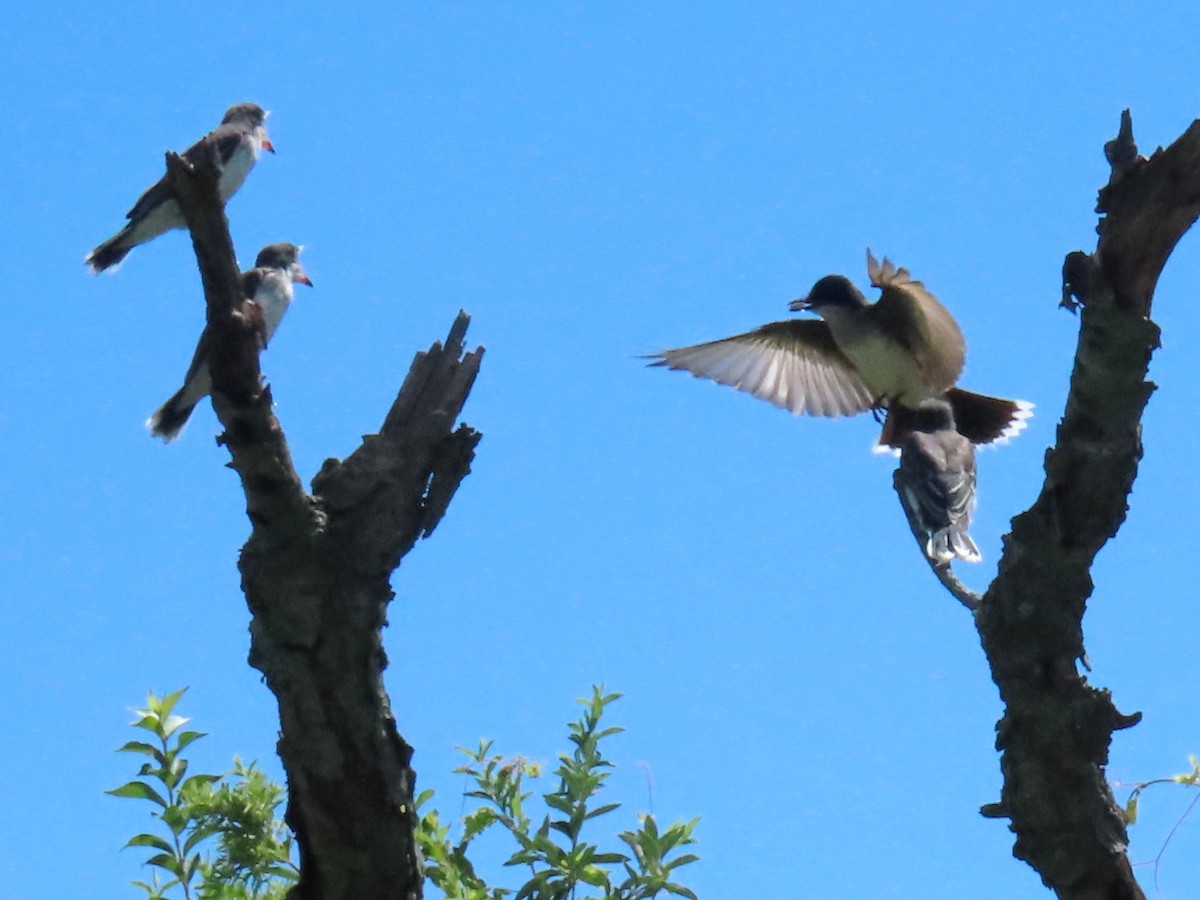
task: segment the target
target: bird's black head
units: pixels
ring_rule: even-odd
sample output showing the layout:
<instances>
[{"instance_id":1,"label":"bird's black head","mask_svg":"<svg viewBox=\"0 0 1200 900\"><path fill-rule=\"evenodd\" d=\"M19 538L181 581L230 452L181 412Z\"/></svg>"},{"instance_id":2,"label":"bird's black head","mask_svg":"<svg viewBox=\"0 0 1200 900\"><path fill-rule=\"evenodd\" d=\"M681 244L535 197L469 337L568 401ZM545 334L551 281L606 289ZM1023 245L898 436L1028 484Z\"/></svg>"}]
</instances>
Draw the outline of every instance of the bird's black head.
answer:
<instances>
[{"instance_id":1,"label":"bird's black head","mask_svg":"<svg viewBox=\"0 0 1200 900\"><path fill-rule=\"evenodd\" d=\"M792 301L788 308L793 311L808 310L820 313L822 308L854 308L868 305L867 300L848 278L840 275L828 275L816 282L807 297Z\"/></svg>"},{"instance_id":2,"label":"bird's black head","mask_svg":"<svg viewBox=\"0 0 1200 900\"><path fill-rule=\"evenodd\" d=\"M254 127L263 125L267 114L259 105L248 102L232 105L224 115L221 124L227 124L239 122L244 122Z\"/></svg>"}]
</instances>

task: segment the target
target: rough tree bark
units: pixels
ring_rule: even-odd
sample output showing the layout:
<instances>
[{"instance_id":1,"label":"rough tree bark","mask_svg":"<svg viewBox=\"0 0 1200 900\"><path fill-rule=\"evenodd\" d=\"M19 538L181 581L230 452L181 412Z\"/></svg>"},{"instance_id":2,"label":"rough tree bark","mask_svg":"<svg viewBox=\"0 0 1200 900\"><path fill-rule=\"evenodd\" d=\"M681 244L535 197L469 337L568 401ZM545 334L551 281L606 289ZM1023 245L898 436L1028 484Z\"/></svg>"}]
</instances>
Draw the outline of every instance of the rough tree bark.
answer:
<instances>
[{"instance_id":1,"label":"rough tree bark","mask_svg":"<svg viewBox=\"0 0 1200 900\"><path fill-rule=\"evenodd\" d=\"M1126 854L1126 823L1103 773L1113 732L1136 724L1141 716L1118 713L1108 691L1091 687L1076 665L1088 666L1081 621L1093 585L1089 572L1096 554L1121 526L1142 451L1140 418L1155 385L1145 380L1151 355L1159 343L1159 330L1149 318L1154 288L1171 250L1200 214L1200 121L1195 122L1173 145L1147 158L1138 155L1128 111L1124 112L1118 137L1105 146L1112 176L1099 195L1099 241L1095 253L1071 252L1064 261L1064 307L1081 307L1081 326L1066 410L1045 461L1046 479L1035 505L1014 520L997 573L974 615L981 641L1006 708L996 732L1004 780L1000 802L984 806L984 815L1008 818L1016 838L1013 855L1029 863L1059 896L1071 900L1132 900L1143 897Z\"/></svg>"},{"instance_id":2,"label":"rough tree bark","mask_svg":"<svg viewBox=\"0 0 1200 900\"><path fill-rule=\"evenodd\" d=\"M260 315L243 297L227 221L216 191L216 170L209 160L193 169L175 154L168 154L168 170L193 238L206 296L208 326L218 337L211 360L214 407L225 431L218 440L227 447L243 485L252 532L239 559L243 589L252 615L250 663L261 671L279 703L281 733L278 748L289 782L287 821L296 835L302 873L290 896L296 900L354 900L422 897L423 876L414 838L414 776L410 749L398 732L381 679L387 663L382 643L391 574L417 539L432 534L470 466L480 434L466 425L454 426L478 371L483 349L462 355L468 317L460 312L445 343L418 355L378 434L365 436L362 445L345 460L328 459L313 480L312 493L304 492L258 368Z\"/></svg>"}]
</instances>

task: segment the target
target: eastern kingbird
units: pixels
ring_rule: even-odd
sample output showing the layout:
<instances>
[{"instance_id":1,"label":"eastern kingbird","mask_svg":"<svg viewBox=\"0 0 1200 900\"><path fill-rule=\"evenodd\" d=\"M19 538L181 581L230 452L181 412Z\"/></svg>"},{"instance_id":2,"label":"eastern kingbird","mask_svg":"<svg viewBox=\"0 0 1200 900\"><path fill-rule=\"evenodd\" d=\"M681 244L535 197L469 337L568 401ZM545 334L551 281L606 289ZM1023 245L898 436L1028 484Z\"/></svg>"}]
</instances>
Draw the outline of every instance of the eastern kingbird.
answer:
<instances>
[{"instance_id":1,"label":"eastern kingbird","mask_svg":"<svg viewBox=\"0 0 1200 900\"><path fill-rule=\"evenodd\" d=\"M194 165L200 161L206 145L212 145L220 174L218 189L222 202L226 201L241 187L262 149L274 152L263 123L268 113L254 103L240 103L229 108L219 126L183 153L183 158ZM118 233L95 248L85 259L85 263L97 274L119 263L134 246L147 242L169 230L185 227L185 220L165 176L141 196L126 216L129 221Z\"/></svg>"},{"instance_id":2,"label":"eastern kingbird","mask_svg":"<svg viewBox=\"0 0 1200 900\"><path fill-rule=\"evenodd\" d=\"M943 397L951 404L958 430L976 444L1010 438L1024 428L1032 406L1025 402L976 394L954 387L965 361L965 340L954 318L921 283L886 259L881 264L867 251L870 282L883 291L878 301L871 304L849 279L836 274L819 279L807 297L791 302L789 309L814 311L822 320L788 320L770 323L750 332L721 340L654 353L651 365L686 370L693 375L729 385L798 414L838 417L873 410L887 413L878 447L899 449L911 426L912 411L925 399Z\"/></svg>"},{"instance_id":3,"label":"eastern kingbird","mask_svg":"<svg viewBox=\"0 0 1200 900\"><path fill-rule=\"evenodd\" d=\"M913 522L926 538L925 553L936 565L945 566L957 557L970 562L979 562L981 558L978 548L967 532L971 516L976 504L976 463L973 444L956 429L950 402L939 399L925 399L911 413L911 429L902 442L899 468L895 475L895 485L901 501Z\"/></svg>"},{"instance_id":4,"label":"eastern kingbird","mask_svg":"<svg viewBox=\"0 0 1200 900\"><path fill-rule=\"evenodd\" d=\"M257 256L255 267L244 272L241 277L243 294L262 309L265 323L265 346L271 339L283 318L293 297L292 282L313 285L298 259L301 248L291 243L276 243L263 248ZM212 382L208 362L211 332L206 328L201 337L181 389L147 419L146 425L152 436L160 437L167 443L178 437L197 403L212 390Z\"/></svg>"}]
</instances>

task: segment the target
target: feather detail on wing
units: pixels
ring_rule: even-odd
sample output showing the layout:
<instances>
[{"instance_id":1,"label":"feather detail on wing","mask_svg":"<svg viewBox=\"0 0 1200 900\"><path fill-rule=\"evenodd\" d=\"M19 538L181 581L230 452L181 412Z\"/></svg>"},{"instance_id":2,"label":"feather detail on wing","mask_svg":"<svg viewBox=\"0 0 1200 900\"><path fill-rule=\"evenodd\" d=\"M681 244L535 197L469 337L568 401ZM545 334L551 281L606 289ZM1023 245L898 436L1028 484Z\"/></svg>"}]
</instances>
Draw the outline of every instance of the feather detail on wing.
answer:
<instances>
[{"instance_id":1,"label":"feather detail on wing","mask_svg":"<svg viewBox=\"0 0 1200 900\"><path fill-rule=\"evenodd\" d=\"M810 320L786 320L765 325L754 331L721 340L654 353L652 365L687 371L694 376L731 386L797 414L834 417L859 414L878 406L878 400L863 382L853 364L837 347L825 322Z\"/></svg>"},{"instance_id":2,"label":"feather detail on wing","mask_svg":"<svg viewBox=\"0 0 1200 900\"><path fill-rule=\"evenodd\" d=\"M883 291L879 301L867 309L866 313L877 321L881 329L907 348L918 362L930 387L940 392L953 386L961 374L965 361L965 341L957 322L949 312L925 287L922 282L913 279L906 268L896 266L885 257L882 264L867 250L867 266L870 283Z\"/></svg>"}]
</instances>

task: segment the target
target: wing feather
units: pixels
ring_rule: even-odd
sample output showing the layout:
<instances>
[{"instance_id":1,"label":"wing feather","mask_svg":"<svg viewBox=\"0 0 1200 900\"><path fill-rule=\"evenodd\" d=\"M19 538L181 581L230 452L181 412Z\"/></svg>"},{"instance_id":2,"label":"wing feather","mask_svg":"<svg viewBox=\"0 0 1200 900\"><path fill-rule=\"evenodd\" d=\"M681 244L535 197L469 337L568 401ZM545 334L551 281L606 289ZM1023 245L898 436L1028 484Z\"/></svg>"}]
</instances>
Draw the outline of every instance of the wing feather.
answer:
<instances>
[{"instance_id":1,"label":"wing feather","mask_svg":"<svg viewBox=\"0 0 1200 900\"><path fill-rule=\"evenodd\" d=\"M834 417L852 415L869 410L878 405L878 400L866 386L852 362L836 347L826 323L814 320L786 320L765 325L753 331L721 340L654 353L651 365L686 371L695 376L730 386L797 414Z\"/></svg>"},{"instance_id":2,"label":"wing feather","mask_svg":"<svg viewBox=\"0 0 1200 900\"><path fill-rule=\"evenodd\" d=\"M879 300L863 312L877 322L877 328L890 335L910 351L914 358L923 364L923 372L929 385L944 392L957 382L965 362L965 341L960 328L951 314L921 282L913 279L906 268L896 266L885 257L881 265L868 250L868 274L872 284L883 291ZM939 352L930 352L931 348L937 348Z\"/></svg>"}]
</instances>

